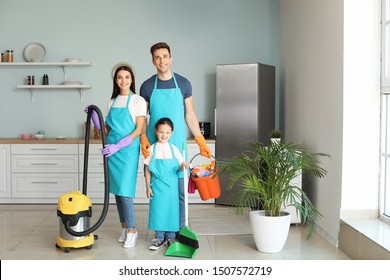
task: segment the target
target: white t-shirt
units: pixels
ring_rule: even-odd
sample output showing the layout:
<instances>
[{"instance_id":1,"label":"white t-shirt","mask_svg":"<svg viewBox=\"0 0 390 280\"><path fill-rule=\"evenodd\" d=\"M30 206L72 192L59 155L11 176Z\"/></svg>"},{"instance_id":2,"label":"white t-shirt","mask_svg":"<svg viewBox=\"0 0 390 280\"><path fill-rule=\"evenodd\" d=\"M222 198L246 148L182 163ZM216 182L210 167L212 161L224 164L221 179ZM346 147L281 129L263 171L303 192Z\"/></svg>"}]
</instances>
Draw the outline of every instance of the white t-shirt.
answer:
<instances>
[{"instance_id":1,"label":"white t-shirt","mask_svg":"<svg viewBox=\"0 0 390 280\"><path fill-rule=\"evenodd\" d=\"M158 159L172 159L172 155L171 150L169 143L160 143L156 142L155 144L151 145L150 149L150 153L148 157L144 160L144 165L149 165L153 157L154 145L158 145L156 147L155 153L156 152L155 158ZM182 164L184 160L182 155L179 150L175 145L172 145L173 147L174 154L180 165Z\"/></svg>"},{"instance_id":2,"label":"white t-shirt","mask_svg":"<svg viewBox=\"0 0 390 280\"><path fill-rule=\"evenodd\" d=\"M131 95L131 99L128 108L134 123L136 123L136 117L139 116L146 116L147 111L146 104L144 98L136 94L132 94L134 95ZM117 107L122 108L126 107L127 99L128 101L128 96L126 96L118 95L115 102L114 107L117 108ZM111 107L114 100L110 100L109 104L108 105L108 111L107 116L109 112Z\"/></svg>"}]
</instances>

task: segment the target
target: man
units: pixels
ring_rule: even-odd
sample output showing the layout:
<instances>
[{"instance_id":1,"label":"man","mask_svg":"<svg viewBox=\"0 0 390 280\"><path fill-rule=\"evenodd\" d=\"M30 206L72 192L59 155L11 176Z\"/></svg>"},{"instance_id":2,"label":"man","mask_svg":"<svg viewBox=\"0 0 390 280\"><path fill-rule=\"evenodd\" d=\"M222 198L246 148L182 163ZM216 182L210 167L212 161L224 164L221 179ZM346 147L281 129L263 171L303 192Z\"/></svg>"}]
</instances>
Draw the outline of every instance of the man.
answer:
<instances>
[{"instance_id":1,"label":"man","mask_svg":"<svg viewBox=\"0 0 390 280\"><path fill-rule=\"evenodd\" d=\"M156 68L157 74L146 80L141 86L140 91L140 95L145 98L150 117L147 129L146 134L141 135L141 146L144 157L149 155L149 146L157 141L154 129L156 122L163 117L168 117L173 121L174 129L170 142L178 147L179 149L186 148L186 124L194 137L194 139L199 146L201 155L210 158L211 154L204 138L200 131L199 122L194 110L191 83L185 78L176 73L173 73L170 68L172 61L169 44L162 42L153 45L150 50L153 64ZM184 175L182 171L179 175L179 190L180 228L185 227L185 216L184 193ZM188 153L185 151L186 158Z\"/></svg>"}]
</instances>

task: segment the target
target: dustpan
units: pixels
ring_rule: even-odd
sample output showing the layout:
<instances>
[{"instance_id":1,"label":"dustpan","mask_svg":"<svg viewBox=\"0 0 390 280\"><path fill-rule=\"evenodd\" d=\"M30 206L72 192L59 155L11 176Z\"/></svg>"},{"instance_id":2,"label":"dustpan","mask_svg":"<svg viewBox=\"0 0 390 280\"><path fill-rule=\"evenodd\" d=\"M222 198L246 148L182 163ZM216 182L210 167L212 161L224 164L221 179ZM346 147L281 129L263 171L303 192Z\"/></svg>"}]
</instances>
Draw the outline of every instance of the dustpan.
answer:
<instances>
[{"instance_id":1,"label":"dustpan","mask_svg":"<svg viewBox=\"0 0 390 280\"><path fill-rule=\"evenodd\" d=\"M199 247L199 239L197 235L189 228L188 223L188 183L187 170L185 167L183 171L184 173L184 189L185 211L185 225L179 232L178 237L178 241L171 244L166 251L165 256L171 256L178 257L191 258L195 256L196 252ZM183 157L185 160L185 154L184 143L182 146L183 153Z\"/></svg>"}]
</instances>

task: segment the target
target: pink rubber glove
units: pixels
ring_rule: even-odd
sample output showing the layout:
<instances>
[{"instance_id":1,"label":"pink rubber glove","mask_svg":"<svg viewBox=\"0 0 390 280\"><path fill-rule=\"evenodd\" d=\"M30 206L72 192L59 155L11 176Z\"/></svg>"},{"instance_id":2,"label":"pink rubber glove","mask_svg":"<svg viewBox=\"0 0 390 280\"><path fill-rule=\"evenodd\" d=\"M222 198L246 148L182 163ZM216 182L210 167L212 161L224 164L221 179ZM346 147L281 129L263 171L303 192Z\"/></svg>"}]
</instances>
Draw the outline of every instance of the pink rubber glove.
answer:
<instances>
[{"instance_id":1,"label":"pink rubber glove","mask_svg":"<svg viewBox=\"0 0 390 280\"><path fill-rule=\"evenodd\" d=\"M106 144L104 148L104 149L101 150L102 155L106 156L107 157L111 156L121 149L126 147L132 144L133 140L131 136L129 135L123 138L115 144Z\"/></svg>"},{"instance_id":2,"label":"pink rubber glove","mask_svg":"<svg viewBox=\"0 0 390 280\"><path fill-rule=\"evenodd\" d=\"M91 118L95 128L98 129L100 129L100 124L99 119L97 114L93 109L91 116ZM90 106L87 106L86 108L85 106L84 112L88 113L88 108Z\"/></svg>"}]
</instances>

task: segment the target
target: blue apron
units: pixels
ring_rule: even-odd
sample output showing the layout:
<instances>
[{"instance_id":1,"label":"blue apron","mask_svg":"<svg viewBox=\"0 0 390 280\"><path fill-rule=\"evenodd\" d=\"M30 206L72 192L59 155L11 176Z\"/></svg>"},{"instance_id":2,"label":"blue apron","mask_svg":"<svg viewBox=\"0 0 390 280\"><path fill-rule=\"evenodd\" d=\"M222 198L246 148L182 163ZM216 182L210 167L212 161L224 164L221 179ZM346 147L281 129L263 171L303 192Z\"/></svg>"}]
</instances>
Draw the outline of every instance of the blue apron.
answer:
<instances>
[{"instance_id":1,"label":"blue apron","mask_svg":"<svg viewBox=\"0 0 390 280\"><path fill-rule=\"evenodd\" d=\"M169 144L171 149L172 157L171 159L155 159L157 142L155 144L153 150L153 155L149 167L150 172L152 173L150 186L151 186L153 193L152 199L150 201L149 228L158 231L170 231L175 232L179 230L179 203L178 180L177 172L180 168L179 162L175 156L172 144Z\"/></svg>"},{"instance_id":2,"label":"blue apron","mask_svg":"<svg viewBox=\"0 0 390 280\"><path fill-rule=\"evenodd\" d=\"M169 142L176 146L179 150L183 150L182 146L184 143L186 151L186 129L184 111L183 96L180 89L177 84L174 74L172 72L173 79L175 84L175 88L163 89L157 89L157 84L158 78L156 74L154 88L151 97L149 106L150 116L149 124L147 130L147 136L151 145L157 141L155 133L155 125L160 118L167 117L171 119L174 125L174 132L170 138ZM183 178L183 172L180 172L178 177ZM184 161L187 161L187 150L186 152Z\"/></svg>"},{"instance_id":3,"label":"blue apron","mask_svg":"<svg viewBox=\"0 0 390 280\"><path fill-rule=\"evenodd\" d=\"M138 136L129 147L128 146L120 150L108 158L109 179L110 185L110 192L116 195L130 197L135 197L140 148L140 140ZM118 141L127 136L136 128L136 126L131 116L128 108L132 93L130 92L127 102L126 107L120 108L114 106L116 99L114 100L107 117L106 122L110 129L107 140L107 144L116 144Z\"/></svg>"}]
</instances>

